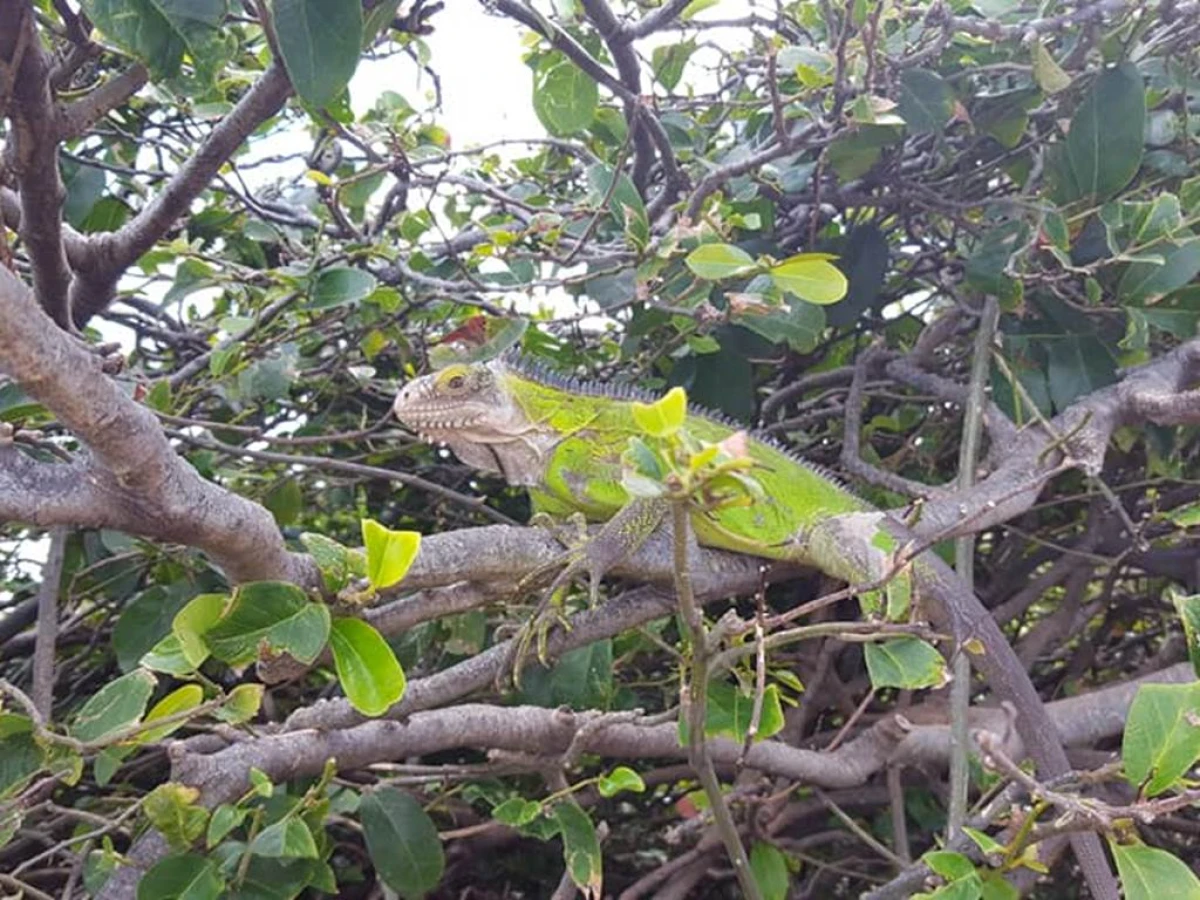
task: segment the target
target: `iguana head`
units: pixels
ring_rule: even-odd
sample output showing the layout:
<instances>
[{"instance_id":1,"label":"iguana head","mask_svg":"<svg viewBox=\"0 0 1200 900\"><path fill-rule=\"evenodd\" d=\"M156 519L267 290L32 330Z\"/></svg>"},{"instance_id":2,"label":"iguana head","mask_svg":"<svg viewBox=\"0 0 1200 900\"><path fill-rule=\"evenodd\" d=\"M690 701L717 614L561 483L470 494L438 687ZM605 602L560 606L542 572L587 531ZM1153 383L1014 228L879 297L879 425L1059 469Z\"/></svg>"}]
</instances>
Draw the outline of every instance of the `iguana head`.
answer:
<instances>
[{"instance_id":1,"label":"iguana head","mask_svg":"<svg viewBox=\"0 0 1200 900\"><path fill-rule=\"evenodd\" d=\"M499 360L488 362L451 365L437 372L412 380L401 389L394 400L393 409L398 419L426 440L447 445L462 461L477 468L500 473L512 484L538 485L542 472L544 455L554 444L553 432L532 424L506 383L506 369Z\"/></svg>"}]
</instances>

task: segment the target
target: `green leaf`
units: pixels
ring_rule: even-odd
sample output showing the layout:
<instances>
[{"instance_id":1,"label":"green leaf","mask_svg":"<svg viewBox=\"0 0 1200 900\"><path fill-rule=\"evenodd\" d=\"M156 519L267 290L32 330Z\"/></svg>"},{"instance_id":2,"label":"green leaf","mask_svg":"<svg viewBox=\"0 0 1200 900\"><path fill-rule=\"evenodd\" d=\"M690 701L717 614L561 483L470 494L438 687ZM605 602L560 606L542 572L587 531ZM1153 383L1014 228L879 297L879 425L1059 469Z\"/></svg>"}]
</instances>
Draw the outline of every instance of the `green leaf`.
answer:
<instances>
[{"instance_id":1,"label":"green leaf","mask_svg":"<svg viewBox=\"0 0 1200 900\"><path fill-rule=\"evenodd\" d=\"M303 509L303 497L298 479L290 478L284 478L271 488L263 499L263 504L272 514L278 525L283 526L292 524L296 521Z\"/></svg>"},{"instance_id":2,"label":"green leaf","mask_svg":"<svg viewBox=\"0 0 1200 900\"><path fill-rule=\"evenodd\" d=\"M571 62L557 54L551 62L535 73L533 91L533 106L538 119L550 134L556 137L568 137L586 128L594 119L599 99L599 88L594 80Z\"/></svg>"},{"instance_id":3,"label":"green leaf","mask_svg":"<svg viewBox=\"0 0 1200 900\"><path fill-rule=\"evenodd\" d=\"M1146 102L1142 77L1134 63L1127 62L1102 72L1071 119L1066 141L1054 147L1047 161L1047 171L1051 184L1051 200L1060 205L1084 199L1094 202L1104 200L1124 187L1138 170L1142 159Z\"/></svg>"},{"instance_id":4,"label":"green leaf","mask_svg":"<svg viewBox=\"0 0 1200 900\"><path fill-rule=\"evenodd\" d=\"M1200 272L1200 237L1177 242L1165 240L1152 245L1144 252L1163 256L1163 262L1141 261L1130 263L1117 287L1118 299L1123 302L1154 301L1190 283Z\"/></svg>"},{"instance_id":5,"label":"green leaf","mask_svg":"<svg viewBox=\"0 0 1200 900\"><path fill-rule=\"evenodd\" d=\"M315 107L323 107L332 103L345 88L356 70L362 46L363 30L362 3L358 0L272 0L272 18L279 52L293 86L304 101Z\"/></svg>"},{"instance_id":6,"label":"green leaf","mask_svg":"<svg viewBox=\"0 0 1200 900\"><path fill-rule=\"evenodd\" d=\"M1044 341L1047 359L1046 372L1049 394L1055 408L1060 411L1065 409L1077 398L1112 383L1116 378L1116 363L1107 347L1095 336L1087 334L1069 334L1061 337L1047 336Z\"/></svg>"},{"instance_id":7,"label":"green leaf","mask_svg":"<svg viewBox=\"0 0 1200 900\"><path fill-rule=\"evenodd\" d=\"M1187 864L1169 852L1141 844L1131 845L1120 845L1110 840L1109 846L1115 860L1124 896L1128 900L1200 900L1200 880Z\"/></svg>"},{"instance_id":8,"label":"green leaf","mask_svg":"<svg viewBox=\"0 0 1200 900\"><path fill-rule=\"evenodd\" d=\"M735 684L724 681L713 681L708 685L705 730L706 737L726 737L740 742L744 741L752 720L754 699L752 691L743 691ZM777 684L769 684L764 690L761 714L755 741L767 739L780 731L784 723L782 708ZM678 721L678 735L681 746L687 746L689 737L688 723L684 717Z\"/></svg>"},{"instance_id":9,"label":"green leaf","mask_svg":"<svg viewBox=\"0 0 1200 900\"><path fill-rule=\"evenodd\" d=\"M394 531L369 518L360 521L367 562L367 577L371 585L377 589L387 588L399 582L405 576L419 552L421 536L418 532L406 531Z\"/></svg>"},{"instance_id":10,"label":"green leaf","mask_svg":"<svg viewBox=\"0 0 1200 900\"><path fill-rule=\"evenodd\" d=\"M143 655L154 647L162 638L170 633L172 620L176 613L188 603L188 586L185 582L169 586L156 584L139 593L125 608L118 619L112 635L112 644L122 671L129 671L135 668Z\"/></svg>"},{"instance_id":11,"label":"green leaf","mask_svg":"<svg viewBox=\"0 0 1200 900\"><path fill-rule=\"evenodd\" d=\"M372 294L377 285L377 280L373 274L358 268L342 266L324 269L315 278L310 293L308 307L312 309L325 309L360 301Z\"/></svg>"},{"instance_id":12,"label":"green leaf","mask_svg":"<svg viewBox=\"0 0 1200 900\"><path fill-rule=\"evenodd\" d=\"M140 661L141 666L152 671L159 672L182 678L193 675L197 667L191 663L186 656L179 640L174 634L170 634L143 655Z\"/></svg>"},{"instance_id":13,"label":"green leaf","mask_svg":"<svg viewBox=\"0 0 1200 900\"><path fill-rule=\"evenodd\" d=\"M690 270L701 279L715 281L739 275L747 274L758 266L754 258L736 246L723 243L701 244L686 257L685 263Z\"/></svg>"},{"instance_id":14,"label":"green leaf","mask_svg":"<svg viewBox=\"0 0 1200 900\"><path fill-rule=\"evenodd\" d=\"M209 657L209 650L204 638L205 634L219 621L230 601L228 596L221 594L201 594L192 599L175 615L171 627L172 633L178 641L180 650L193 669L198 667Z\"/></svg>"},{"instance_id":15,"label":"green leaf","mask_svg":"<svg viewBox=\"0 0 1200 900\"><path fill-rule=\"evenodd\" d=\"M643 793L646 789L645 783L637 772L625 766L618 766L610 772L601 776L597 784L598 791L602 797L608 798L624 791Z\"/></svg>"},{"instance_id":16,"label":"green leaf","mask_svg":"<svg viewBox=\"0 0 1200 900\"><path fill-rule=\"evenodd\" d=\"M530 665L522 676L520 702L550 708L564 706L577 710L598 709L607 710L613 701L613 648L611 638L587 644L566 653L548 669L539 665Z\"/></svg>"},{"instance_id":17,"label":"green leaf","mask_svg":"<svg viewBox=\"0 0 1200 900\"><path fill-rule=\"evenodd\" d=\"M607 198L608 208L616 225L622 229L633 246L640 249L646 247L650 237L649 222L644 201L631 180L624 172L616 172L617 184L613 186L614 169L598 162L587 169L588 203L597 207Z\"/></svg>"},{"instance_id":18,"label":"green leaf","mask_svg":"<svg viewBox=\"0 0 1200 900\"><path fill-rule=\"evenodd\" d=\"M651 59L654 76L668 92L673 91L681 79L686 64L696 47L695 40L687 40L680 43L657 47L653 49Z\"/></svg>"},{"instance_id":19,"label":"green leaf","mask_svg":"<svg viewBox=\"0 0 1200 900\"><path fill-rule=\"evenodd\" d=\"M274 858L317 858L318 850L311 831L303 820L289 816L263 829L250 844L249 852L258 856Z\"/></svg>"},{"instance_id":20,"label":"green leaf","mask_svg":"<svg viewBox=\"0 0 1200 900\"><path fill-rule=\"evenodd\" d=\"M802 300L789 298L783 308L749 306L737 309L731 317L732 321L752 331L773 343L785 342L795 351L801 353L811 352L823 338L826 322L826 313L824 308ZM840 308L834 305L830 311Z\"/></svg>"},{"instance_id":21,"label":"green leaf","mask_svg":"<svg viewBox=\"0 0 1200 900\"><path fill-rule=\"evenodd\" d=\"M512 827L520 827L528 824L543 814L543 807L541 803L521 797L511 797L493 808L492 817L497 821Z\"/></svg>"},{"instance_id":22,"label":"green leaf","mask_svg":"<svg viewBox=\"0 0 1200 900\"><path fill-rule=\"evenodd\" d=\"M781 290L788 291L800 299L819 305L827 305L839 302L846 294L849 285L844 274L821 254L797 254L770 268L768 272L775 285Z\"/></svg>"},{"instance_id":23,"label":"green leaf","mask_svg":"<svg viewBox=\"0 0 1200 900\"><path fill-rule=\"evenodd\" d=\"M62 178L67 192L63 208L63 215L73 227L79 230L106 189L106 176L104 170L96 166L64 158L60 162Z\"/></svg>"},{"instance_id":24,"label":"green leaf","mask_svg":"<svg viewBox=\"0 0 1200 900\"><path fill-rule=\"evenodd\" d=\"M970 876L976 872L975 867L969 858L957 852L936 850L925 853L921 858L934 872L949 881L953 881Z\"/></svg>"},{"instance_id":25,"label":"green leaf","mask_svg":"<svg viewBox=\"0 0 1200 900\"><path fill-rule=\"evenodd\" d=\"M95 25L115 44L146 64L155 79L173 76L178 72L185 52L206 47L209 40L215 36L227 11L227 0L86 0L81 4Z\"/></svg>"},{"instance_id":26,"label":"green leaf","mask_svg":"<svg viewBox=\"0 0 1200 900\"><path fill-rule=\"evenodd\" d=\"M300 534L300 542L310 554L321 572L326 588L334 594L347 584L351 576L357 574L355 555L362 556L325 535L310 532ZM361 574L365 577L365 568Z\"/></svg>"},{"instance_id":27,"label":"green leaf","mask_svg":"<svg viewBox=\"0 0 1200 900\"><path fill-rule=\"evenodd\" d=\"M351 705L360 712L371 717L379 716L402 698L406 687L405 675L391 648L375 628L365 621L355 618L341 618L333 622L330 640L339 681Z\"/></svg>"},{"instance_id":28,"label":"green leaf","mask_svg":"<svg viewBox=\"0 0 1200 900\"><path fill-rule=\"evenodd\" d=\"M790 881L789 871L786 856L772 844L756 840L751 846L750 859L751 872L764 900L786 900Z\"/></svg>"},{"instance_id":29,"label":"green leaf","mask_svg":"<svg viewBox=\"0 0 1200 900\"><path fill-rule=\"evenodd\" d=\"M406 898L420 898L435 887L441 879L445 864L443 850L435 825L419 804L411 795L390 786L366 793L361 804L360 814L368 850L379 877L390 888Z\"/></svg>"},{"instance_id":30,"label":"green leaf","mask_svg":"<svg viewBox=\"0 0 1200 900\"><path fill-rule=\"evenodd\" d=\"M963 833L973 841L985 855L1003 854L1005 851L1005 847L989 835L980 830L964 826Z\"/></svg>"},{"instance_id":31,"label":"green leaf","mask_svg":"<svg viewBox=\"0 0 1200 900\"><path fill-rule=\"evenodd\" d=\"M883 302L882 291L890 265L890 245L880 228L872 221L854 227L844 242L838 245L839 255L838 268L846 275L848 286L845 298L825 311L828 324L835 327L842 327L856 322L863 313Z\"/></svg>"},{"instance_id":32,"label":"green leaf","mask_svg":"<svg viewBox=\"0 0 1200 900\"><path fill-rule=\"evenodd\" d=\"M893 687L912 689L943 686L947 680L945 660L935 647L925 641L910 637L901 637L877 643L873 642L864 645L865 660L873 688Z\"/></svg>"},{"instance_id":33,"label":"green leaf","mask_svg":"<svg viewBox=\"0 0 1200 900\"><path fill-rule=\"evenodd\" d=\"M1194 671L1200 676L1200 595L1192 595L1184 596L1180 591L1170 591L1169 596L1178 614L1183 628L1189 656ZM1193 504L1192 508L1200 516L1200 504Z\"/></svg>"},{"instance_id":34,"label":"green leaf","mask_svg":"<svg viewBox=\"0 0 1200 900\"><path fill-rule=\"evenodd\" d=\"M1031 49L1034 79L1041 88L1048 94L1054 94L1066 89L1071 83L1071 78L1058 64L1039 39L1035 38L1032 42Z\"/></svg>"},{"instance_id":35,"label":"green leaf","mask_svg":"<svg viewBox=\"0 0 1200 900\"><path fill-rule=\"evenodd\" d=\"M651 436L661 438L675 434L684 425L686 418L687 400L686 391L681 387L676 386L656 402L648 403L635 401L632 405L632 413L635 423L642 432Z\"/></svg>"},{"instance_id":36,"label":"green leaf","mask_svg":"<svg viewBox=\"0 0 1200 900\"><path fill-rule=\"evenodd\" d=\"M826 160L842 182L853 181L865 175L881 157L883 148L900 140L905 132L898 126L866 125L831 142L826 151Z\"/></svg>"},{"instance_id":37,"label":"green leaf","mask_svg":"<svg viewBox=\"0 0 1200 900\"><path fill-rule=\"evenodd\" d=\"M598 900L602 895L602 858L598 839L593 823L585 811L571 799L555 804L552 815L560 828L563 844L563 852L568 874L584 896L590 900Z\"/></svg>"},{"instance_id":38,"label":"green leaf","mask_svg":"<svg viewBox=\"0 0 1200 900\"><path fill-rule=\"evenodd\" d=\"M232 724L241 724L250 720L256 715L261 707L265 686L258 683L244 683L236 686L230 691L221 707L214 714L223 721Z\"/></svg>"},{"instance_id":39,"label":"green leaf","mask_svg":"<svg viewBox=\"0 0 1200 900\"><path fill-rule=\"evenodd\" d=\"M221 804L211 813L205 838L206 847L210 849L216 846L234 829L239 827L249 813L249 809L239 807L228 804Z\"/></svg>"},{"instance_id":40,"label":"green leaf","mask_svg":"<svg viewBox=\"0 0 1200 900\"><path fill-rule=\"evenodd\" d=\"M982 239L976 243L964 266L964 274L969 284L983 292L1003 295L1008 291L1010 278L1006 271L1013 257L1026 246L1030 235L1029 225L1020 219L993 224L985 230Z\"/></svg>"},{"instance_id":41,"label":"green leaf","mask_svg":"<svg viewBox=\"0 0 1200 900\"><path fill-rule=\"evenodd\" d=\"M166 782L155 787L147 796L143 805L143 811L152 825L161 832L174 849L185 850L204 833L208 822L208 811L197 803L201 792L196 788L174 782Z\"/></svg>"},{"instance_id":42,"label":"green leaf","mask_svg":"<svg viewBox=\"0 0 1200 900\"><path fill-rule=\"evenodd\" d=\"M97 742L136 723L142 715L157 683L157 678L147 670L139 669L118 678L102 688L88 700L75 716L71 732L76 739L88 743Z\"/></svg>"},{"instance_id":43,"label":"green leaf","mask_svg":"<svg viewBox=\"0 0 1200 900\"><path fill-rule=\"evenodd\" d=\"M691 0L680 13L680 17L681 21L689 21L701 12L714 7L721 1L719 0Z\"/></svg>"},{"instance_id":44,"label":"green leaf","mask_svg":"<svg viewBox=\"0 0 1200 900\"><path fill-rule=\"evenodd\" d=\"M213 655L232 666L243 666L267 657L285 653L304 664L313 663L327 642L330 628L330 615L327 606L309 601L304 591L294 585L280 582L257 582L239 586L234 593L232 604L222 619L204 634L204 640Z\"/></svg>"},{"instance_id":45,"label":"green leaf","mask_svg":"<svg viewBox=\"0 0 1200 900\"><path fill-rule=\"evenodd\" d=\"M897 112L912 133L941 132L954 113L954 92L941 76L929 70L914 68L904 70L901 77L901 86Z\"/></svg>"},{"instance_id":46,"label":"green leaf","mask_svg":"<svg viewBox=\"0 0 1200 900\"><path fill-rule=\"evenodd\" d=\"M143 720L145 724L182 713L199 706L203 701L203 690L199 684L186 684L170 693L152 707ZM137 743L152 743L160 740L186 724L186 720L182 720L148 729L140 733L136 738Z\"/></svg>"},{"instance_id":47,"label":"green leaf","mask_svg":"<svg viewBox=\"0 0 1200 900\"><path fill-rule=\"evenodd\" d=\"M0 798L12 796L24 788L32 777L42 769L45 753L32 734L32 722L28 717L0 712Z\"/></svg>"},{"instance_id":48,"label":"green leaf","mask_svg":"<svg viewBox=\"0 0 1200 900\"><path fill-rule=\"evenodd\" d=\"M224 894L225 880L221 875L217 861L192 853L183 853L165 857L149 869L140 879L137 886L137 900L216 900Z\"/></svg>"},{"instance_id":49,"label":"green leaf","mask_svg":"<svg viewBox=\"0 0 1200 900\"><path fill-rule=\"evenodd\" d=\"M1175 784L1200 758L1200 681L1187 684L1146 684L1139 688L1130 707L1123 738L1122 753L1126 776L1130 783L1150 798L1160 794Z\"/></svg>"}]
</instances>

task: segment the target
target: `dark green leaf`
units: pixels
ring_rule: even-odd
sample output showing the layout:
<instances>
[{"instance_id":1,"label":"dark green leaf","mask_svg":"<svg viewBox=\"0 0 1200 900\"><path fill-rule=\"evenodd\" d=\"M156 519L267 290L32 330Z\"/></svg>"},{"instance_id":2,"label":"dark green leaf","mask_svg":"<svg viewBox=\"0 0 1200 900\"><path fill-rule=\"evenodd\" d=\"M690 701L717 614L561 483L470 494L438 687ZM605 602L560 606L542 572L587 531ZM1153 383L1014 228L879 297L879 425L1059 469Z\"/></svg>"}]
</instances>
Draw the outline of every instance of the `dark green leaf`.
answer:
<instances>
[{"instance_id":1,"label":"dark green leaf","mask_svg":"<svg viewBox=\"0 0 1200 900\"><path fill-rule=\"evenodd\" d=\"M1147 248L1146 253L1159 254L1164 259L1161 264L1148 261L1130 263L1117 288L1118 297L1122 302L1154 301L1190 283L1200 272L1200 238L1192 238L1178 243L1171 241L1162 241Z\"/></svg>"},{"instance_id":2,"label":"dark green leaf","mask_svg":"<svg viewBox=\"0 0 1200 900\"><path fill-rule=\"evenodd\" d=\"M263 505L271 512L277 523L282 526L290 524L296 521L303 508L303 498L299 482L293 478L284 478L275 485L267 494L263 500Z\"/></svg>"},{"instance_id":3,"label":"dark green leaf","mask_svg":"<svg viewBox=\"0 0 1200 900\"><path fill-rule=\"evenodd\" d=\"M928 132L940 132L952 116L954 97L949 85L936 73L923 69L905 69L901 77L901 89L897 111L910 130L917 133Z\"/></svg>"},{"instance_id":4,"label":"dark green leaf","mask_svg":"<svg viewBox=\"0 0 1200 900\"><path fill-rule=\"evenodd\" d=\"M25 787L30 778L42 768L44 752L33 737L32 723L27 717L0 712L0 798L12 796Z\"/></svg>"},{"instance_id":5,"label":"dark green leaf","mask_svg":"<svg viewBox=\"0 0 1200 900\"><path fill-rule=\"evenodd\" d=\"M123 671L129 671L137 665L142 656L171 631L172 621L177 612L189 602L190 585L185 582L178 582L170 586L153 585L134 597L122 612L113 631L112 641L119 665Z\"/></svg>"},{"instance_id":6,"label":"dark green leaf","mask_svg":"<svg viewBox=\"0 0 1200 900\"><path fill-rule=\"evenodd\" d=\"M1051 183L1051 200L1060 205L1084 199L1094 202L1106 199L1126 185L1137 171L1142 160L1146 103L1142 77L1134 63L1126 62L1102 73L1087 94L1072 118L1066 140L1055 148L1048 160L1047 170Z\"/></svg>"},{"instance_id":7,"label":"dark green leaf","mask_svg":"<svg viewBox=\"0 0 1200 900\"><path fill-rule=\"evenodd\" d=\"M152 866L141 878L137 886L137 900L215 900L223 894L225 883L216 861L190 852L165 857Z\"/></svg>"},{"instance_id":8,"label":"dark green leaf","mask_svg":"<svg viewBox=\"0 0 1200 900\"><path fill-rule=\"evenodd\" d=\"M360 812L368 850L381 880L404 898L420 898L437 886L444 870L444 855L435 824L411 795L391 787L385 787L365 794L361 805Z\"/></svg>"},{"instance_id":9,"label":"dark green leaf","mask_svg":"<svg viewBox=\"0 0 1200 900\"><path fill-rule=\"evenodd\" d=\"M883 148L901 139L903 132L902 128L890 126L869 125L861 127L854 133L835 139L829 146L826 152L826 159L842 182L853 181L865 175L881 157Z\"/></svg>"},{"instance_id":10,"label":"dark green leaf","mask_svg":"<svg viewBox=\"0 0 1200 900\"><path fill-rule=\"evenodd\" d=\"M357 68L364 33L361 0L272 0L272 17L278 48L293 85L302 99L316 108L330 105L345 88Z\"/></svg>"}]
</instances>

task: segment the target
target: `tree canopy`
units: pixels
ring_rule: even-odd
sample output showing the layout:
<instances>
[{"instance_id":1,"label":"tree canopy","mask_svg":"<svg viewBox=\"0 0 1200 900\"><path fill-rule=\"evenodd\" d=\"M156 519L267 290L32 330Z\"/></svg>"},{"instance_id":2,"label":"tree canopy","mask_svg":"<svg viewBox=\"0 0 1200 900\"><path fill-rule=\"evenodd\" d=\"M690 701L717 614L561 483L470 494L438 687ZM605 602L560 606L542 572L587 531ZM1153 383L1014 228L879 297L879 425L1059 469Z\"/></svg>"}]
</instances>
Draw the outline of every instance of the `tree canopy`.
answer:
<instances>
[{"instance_id":1,"label":"tree canopy","mask_svg":"<svg viewBox=\"0 0 1200 900\"><path fill-rule=\"evenodd\" d=\"M1117 896L1200 898L1194 768L1200 758L1200 577L1194 528L1199 524L1200 222L1200 4L1175 0L796 0L487 0L479 29L523 35L524 93L475 70L475 92L533 110L541 131L470 146L448 129L439 73L473 61L431 51L430 34L466 37L455 10L429 0L0 0L0 886L29 897L571 897L910 897ZM397 387L430 367L515 352L564 375L669 391L798 452L904 523L914 541L894 551L899 575L919 552L942 555L1008 637L1022 666L985 679L967 666L980 647L930 631L920 597L890 621L831 578L742 556L697 549L690 587L658 536L613 568L594 607L584 584L567 590L561 622L515 667L514 651L552 573L571 535L530 525L527 494L408 434L388 412ZM1049 780L1021 766L1028 710L998 702L1014 684L1034 687L1075 770ZM881 657L875 642L901 629L941 654ZM692 592L704 615L679 614Z\"/></svg>"}]
</instances>

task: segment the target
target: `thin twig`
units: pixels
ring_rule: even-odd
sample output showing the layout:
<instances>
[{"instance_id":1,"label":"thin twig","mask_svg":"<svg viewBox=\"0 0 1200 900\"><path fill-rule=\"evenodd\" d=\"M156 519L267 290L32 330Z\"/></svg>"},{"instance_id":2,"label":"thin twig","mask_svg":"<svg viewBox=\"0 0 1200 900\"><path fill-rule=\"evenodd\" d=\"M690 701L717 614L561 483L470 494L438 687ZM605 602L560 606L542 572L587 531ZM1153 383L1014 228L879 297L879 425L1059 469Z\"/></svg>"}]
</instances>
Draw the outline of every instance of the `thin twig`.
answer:
<instances>
[{"instance_id":1,"label":"thin twig","mask_svg":"<svg viewBox=\"0 0 1200 900\"><path fill-rule=\"evenodd\" d=\"M965 407L959 463L958 490L967 491L973 486L978 463L986 397L985 387L990 374L991 349L998 327L999 307L995 297L989 295L985 300L976 337L968 391L968 401ZM966 818L969 788L969 747L968 720L971 690L971 671L969 655L958 647L952 659L953 679L950 692L951 746L950 767L950 795L947 823L947 835L952 839L960 833ZM956 538L956 570L967 590L974 591L974 565L975 535L968 533Z\"/></svg>"}]
</instances>

